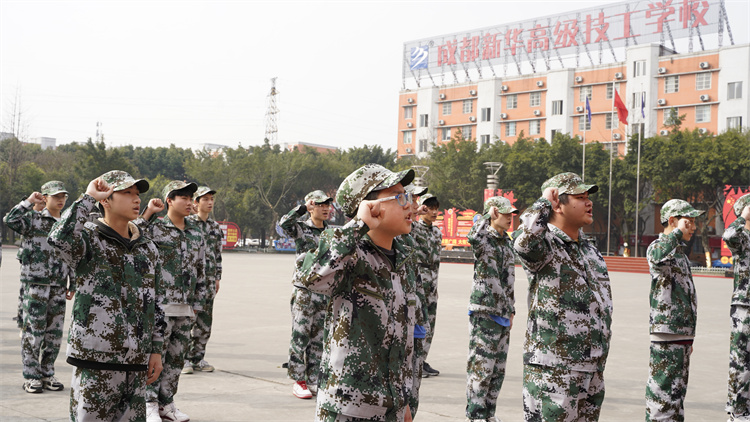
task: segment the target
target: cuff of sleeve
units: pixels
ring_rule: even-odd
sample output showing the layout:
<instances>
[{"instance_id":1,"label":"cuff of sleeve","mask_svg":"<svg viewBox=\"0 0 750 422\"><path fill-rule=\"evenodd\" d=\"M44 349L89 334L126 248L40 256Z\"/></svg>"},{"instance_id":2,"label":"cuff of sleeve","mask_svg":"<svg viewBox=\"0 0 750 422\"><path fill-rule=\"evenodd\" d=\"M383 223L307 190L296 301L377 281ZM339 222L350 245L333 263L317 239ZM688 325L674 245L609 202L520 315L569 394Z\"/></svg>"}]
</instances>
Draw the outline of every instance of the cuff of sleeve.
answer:
<instances>
[{"instance_id":1,"label":"cuff of sleeve","mask_svg":"<svg viewBox=\"0 0 750 422\"><path fill-rule=\"evenodd\" d=\"M89 195L84 193L80 199L79 201L82 206L89 212L91 212L97 205L97 201L96 199Z\"/></svg>"},{"instance_id":2,"label":"cuff of sleeve","mask_svg":"<svg viewBox=\"0 0 750 422\"><path fill-rule=\"evenodd\" d=\"M23 208L30 209L31 209L33 204L26 199L24 199L20 204Z\"/></svg>"},{"instance_id":3,"label":"cuff of sleeve","mask_svg":"<svg viewBox=\"0 0 750 422\"><path fill-rule=\"evenodd\" d=\"M163 346L163 342L161 341L152 341L151 349L148 354L162 354Z\"/></svg>"},{"instance_id":4,"label":"cuff of sleeve","mask_svg":"<svg viewBox=\"0 0 750 422\"><path fill-rule=\"evenodd\" d=\"M296 212L299 216L303 216L306 212L307 214L307 208L305 204L301 205L297 208Z\"/></svg>"}]
</instances>

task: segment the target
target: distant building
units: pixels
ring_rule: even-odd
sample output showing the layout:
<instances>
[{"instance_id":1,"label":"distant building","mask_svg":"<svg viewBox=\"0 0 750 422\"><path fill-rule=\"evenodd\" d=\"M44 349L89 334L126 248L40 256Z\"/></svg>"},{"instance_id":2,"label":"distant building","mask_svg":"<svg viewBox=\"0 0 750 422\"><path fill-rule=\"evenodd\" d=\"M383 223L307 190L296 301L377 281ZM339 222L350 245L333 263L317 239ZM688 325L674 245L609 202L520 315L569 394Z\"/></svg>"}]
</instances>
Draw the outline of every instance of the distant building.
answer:
<instances>
[{"instance_id":1,"label":"distant building","mask_svg":"<svg viewBox=\"0 0 750 422\"><path fill-rule=\"evenodd\" d=\"M204 150L205 149L211 151L220 151L226 148L229 148L229 146L220 144L208 143L203 143L198 145L198 149L200 150Z\"/></svg>"},{"instance_id":2,"label":"distant building","mask_svg":"<svg viewBox=\"0 0 750 422\"><path fill-rule=\"evenodd\" d=\"M15 135L13 133L5 132L0 132L0 141L3 141L7 139L11 139L15 138Z\"/></svg>"},{"instance_id":3,"label":"distant building","mask_svg":"<svg viewBox=\"0 0 750 422\"><path fill-rule=\"evenodd\" d=\"M51 149L55 149L56 147L56 138L44 137L36 137L38 138L34 138L30 139L28 143L31 143L40 145L42 150Z\"/></svg>"},{"instance_id":4,"label":"distant building","mask_svg":"<svg viewBox=\"0 0 750 422\"><path fill-rule=\"evenodd\" d=\"M296 143L283 143L282 146L285 149L292 151L296 149L303 153L309 150L314 150L320 153L338 152L339 148L332 146L311 143L303 142L298 142Z\"/></svg>"}]
</instances>

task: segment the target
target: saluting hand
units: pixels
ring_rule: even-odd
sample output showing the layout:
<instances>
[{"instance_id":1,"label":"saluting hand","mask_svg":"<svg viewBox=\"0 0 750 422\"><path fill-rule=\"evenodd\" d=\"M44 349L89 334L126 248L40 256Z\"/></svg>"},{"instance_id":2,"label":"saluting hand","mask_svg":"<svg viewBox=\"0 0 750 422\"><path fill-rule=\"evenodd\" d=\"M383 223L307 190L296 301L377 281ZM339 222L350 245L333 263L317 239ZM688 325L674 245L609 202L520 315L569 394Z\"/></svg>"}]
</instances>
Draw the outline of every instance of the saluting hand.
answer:
<instances>
[{"instance_id":1,"label":"saluting hand","mask_svg":"<svg viewBox=\"0 0 750 422\"><path fill-rule=\"evenodd\" d=\"M372 230L377 228L380 224L382 219L381 212L381 206L379 202L375 201L369 201L363 200L360 205L358 209L357 216L361 220Z\"/></svg>"},{"instance_id":2,"label":"saluting hand","mask_svg":"<svg viewBox=\"0 0 750 422\"><path fill-rule=\"evenodd\" d=\"M29 203L36 204L41 204L45 202L45 197L39 192L33 192L27 199Z\"/></svg>"},{"instance_id":3,"label":"saluting hand","mask_svg":"<svg viewBox=\"0 0 750 422\"><path fill-rule=\"evenodd\" d=\"M308 212L312 213L315 207L315 202L312 198L305 203L306 208Z\"/></svg>"},{"instance_id":4,"label":"saluting hand","mask_svg":"<svg viewBox=\"0 0 750 422\"><path fill-rule=\"evenodd\" d=\"M489 211L490 217L492 221L496 220L499 218L500 214L498 209L494 206L492 206Z\"/></svg>"},{"instance_id":5,"label":"saluting hand","mask_svg":"<svg viewBox=\"0 0 750 422\"><path fill-rule=\"evenodd\" d=\"M559 192L558 188L552 187L547 187L543 193L543 197L548 200L551 204L553 209L557 208L559 205Z\"/></svg>"},{"instance_id":6,"label":"saluting hand","mask_svg":"<svg viewBox=\"0 0 750 422\"><path fill-rule=\"evenodd\" d=\"M106 199L111 196L115 188L110 186L102 179L98 178L91 181L88 186L85 193L92 197L98 201L102 201Z\"/></svg>"},{"instance_id":7,"label":"saluting hand","mask_svg":"<svg viewBox=\"0 0 750 422\"><path fill-rule=\"evenodd\" d=\"M414 213L414 214L419 215L425 215L428 213L428 209L426 205L420 205L416 210Z\"/></svg>"},{"instance_id":8,"label":"saluting hand","mask_svg":"<svg viewBox=\"0 0 750 422\"><path fill-rule=\"evenodd\" d=\"M750 220L750 205L747 205L742 211L741 216L747 220Z\"/></svg>"},{"instance_id":9,"label":"saluting hand","mask_svg":"<svg viewBox=\"0 0 750 422\"><path fill-rule=\"evenodd\" d=\"M153 214L158 213L164 210L165 206L162 200L158 198L154 198L149 201L148 206L148 210Z\"/></svg>"}]
</instances>

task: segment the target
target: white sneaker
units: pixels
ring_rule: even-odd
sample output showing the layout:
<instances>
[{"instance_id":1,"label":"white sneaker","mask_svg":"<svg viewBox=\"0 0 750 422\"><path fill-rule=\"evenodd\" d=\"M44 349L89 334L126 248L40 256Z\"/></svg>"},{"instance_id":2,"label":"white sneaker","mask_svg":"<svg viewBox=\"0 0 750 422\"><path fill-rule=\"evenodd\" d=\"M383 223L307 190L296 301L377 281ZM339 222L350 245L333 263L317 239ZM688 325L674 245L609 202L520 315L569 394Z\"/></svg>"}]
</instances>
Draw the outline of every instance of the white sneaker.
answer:
<instances>
[{"instance_id":1,"label":"white sneaker","mask_svg":"<svg viewBox=\"0 0 750 422\"><path fill-rule=\"evenodd\" d=\"M308 385L308 389L311 393L313 395L317 395L318 390L318 386L315 384L310 384L312 385Z\"/></svg>"},{"instance_id":2,"label":"white sneaker","mask_svg":"<svg viewBox=\"0 0 750 422\"><path fill-rule=\"evenodd\" d=\"M737 415L731 414L730 417L727 422L750 422L750 415Z\"/></svg>"},{"instance_id":3,"label":"white sneaker","mask_svg":"<svg viewBox=\"0 0 750 422\"><path fill-rule=\"evenodd\" d=\"M297 381L293 386L293 395L301 399L308 399L312 398L312 394L308 388L305 381Z\"/></svg>"},{"instance_id":4,"label":"white sneaker","mask_svg":"<svg viewBox=\"0 0 750 422\"><path fill-rule=\"evenodd\" d=\"M489 418L488 417L487 422L502 422L502 420L501 420L495 416L493 416Z\"/></svg>"},{"instance_id":5,"label":"white sneaker","mask_svg":"<svg viewBox=\"0 0 750 422\"><path fill-rule=\"evenodd\" d=\"M159 407L157 402L146 402L146 417L147 422L163 422L159 414Z\"/></svg>"},{"instance_id":6,"label":"white sneaker","mask_svg":"<svg viewBox=\"0 0 750 422\"><path fill-rule=\"evenodd\" d=\"M212 372L215 370L214 366L210 365L207 361L203 360L201 360L198 364L194 366L194 369L204 372Z\"/></svg>"},{"instance_id":7,"label":"white sneaker","mask_svg":"<svg viewBox=\"0 0 750 422\"><path fill-rule=\"evenodd\" d=\"M181 372L183 374L193 374L194 372L193 366L191 362L186 360L184 364L183 368Z\"/></svg>"},{"instance_id":8,"label":"white sneaker","mask_svg":"<svg viewBox=\"0 0 750 422\"><path fill-rule=\"evenodd\" d=\"M180 411L176 406L174 402L159 408L159 414L163 421L174 422L186 422L190 421L189 416Z\"/></svg>"}]
</instances>

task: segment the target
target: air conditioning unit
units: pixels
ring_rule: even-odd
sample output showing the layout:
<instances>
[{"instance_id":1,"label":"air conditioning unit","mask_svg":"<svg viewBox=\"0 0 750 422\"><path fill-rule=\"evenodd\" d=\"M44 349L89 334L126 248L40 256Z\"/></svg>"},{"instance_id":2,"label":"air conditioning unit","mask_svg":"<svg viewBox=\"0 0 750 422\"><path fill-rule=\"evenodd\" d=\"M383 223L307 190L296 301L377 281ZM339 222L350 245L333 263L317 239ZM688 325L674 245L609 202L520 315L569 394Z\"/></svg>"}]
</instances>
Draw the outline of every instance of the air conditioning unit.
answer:
<instances>
[{"instance_id":1,"label":"air conditioning unit","mask_svg":"<svg viewBox=\"0 0 750 422\"><path fill-rule=\"evenodd\" d=\"M405 151L407 153L411 153L412 151L412 149L410 148L406 148Z\"/></svg>"},{"instance_id":2,"label":"air conditioning unit","mask_svg":"<svg viewBox=\"0 0 750 422\"><path fill-rule=\"evenodd\" d=\"M474 96L477 95L477 91L475 90L471 90L469 91L470 95Z\"/></svg>"},{"instance_id":3,"label":"air conditioning unit","mask_svg":"<svg viewBox=\"0 0 750 422\"><path fill-rule=\"evenodd\" d=\"M582 113L584 111L584 107L582 106L576 106L576 112Z\"/></svg>"},{"instance_id":4,"label":"air conditioning unit","mask_svg":"<svg viewBox=\"0 0 750 422\"><path fill-rule=\"evenodd\" d=\"M619 140L621 139L621 135L618 133L614 133L613 135L613 139L615 140Z\"/></svg>"},{"instance_id":5,"label":"air conditioning unit","mask_svg":"<svg viewBox=\"0 0 750 422\"><path fill-rule=\"evenodd\" d=\"M701 102L706 102L710 100L710 96L706 94L699 96Z\"/></svg>"},{"instance_id":6,"label":"air conditioning unit","mask_svg":"<svg viewBox=\"0 0 750 422\"><path fill-rule=\"evenodd\" d=\"M663 74L667 73L667 69L664 67L659 67L657 70L657 71L659 74Z\"/></svg>"},{"instance_id":7,"label":"air conditioning unit","mask_svg":"<svg viewBox=\"0 0 750 422\"><path fill-rule=\"evenodd\" d=\"M623 74L624 73L618 72L616 73L615 74L615 79L619 80L623 78Z\"/></svg>"},{"instance_id":8,"label":"air conditioning unit","mask_svg":"<svg viewBox=\"0 0 750 422\"><path fill-rule=\"evenodd\" d=\"M544 86L544 82L542 81L537 81L536 84L538 87L542 87Z\"/></svg>"},{"instance_id":9,"label":"air conditioning unit","mask_svg":"<svg viewBox=\"0 0 750 422\"><path fill-rule=\"evenodd\" d=\"M501 119L507 119L508 117L509 116L505 113L501 113L500 115Z\"/></svg>"},{"instance_id":10,"label":"air conditioning unit","mask_svg":"<svg viewBox=\"0 0 750 422\"><path fill-rule=\"evenodd\" d=\"M539 116L541 115L541 111L539 110L534 110L533 113L535 116Z\"/></svg>"},{"instance_id":11,"label":"air conditioning unit","mask_svg":"<svg viewBox=\"0 0 750 422\"><path fill-rule=\"evenodd\" d=\"M576 76L575 78L575 82L578 83L584 82L583 81L583 77L581 76Z\"/></svg>"},{"instance_id":12,"label":"air conditioning unit","mask_svg":"<svg viewBox=\"0 0 750 422\"><path fill-rule=\"evenodd\" d=\"M412 98L408 98L407 101L410 105L411 104L414 102L414 99Z\"/></svg>"},{"instance_id":13,"label":"air conditioning unit","mask_svg":"<svg viewBox=\"0 0 750 422\"><path fill-rule=\"evenodd\" d=\"M657 102L658 105L661 106L665 106L666 104L666 100L664 99L658 99Z\"/></svg>"},{"instance_id":14,"label":"air conditioning unit","mask_svg":"<svg viewBox=\"0 0 750 422\"><path fill-rule=\"evenodd\" d=\"M661 130L660 133L661 136L667 136L669 133L669 131L667 130Z\"/></svg>"},{"instance_id":15,"label":"air conditioning unit","mask_svg":"<svg viewBox=\"0 0 750 422\"><path fill-rule=\"evenodd\" d=\"M412 122L408 122L407 125L408 128L412 128L413 127L413 123Z\"/></svg>"},{"instance_id":16,"label":"air conditioning unit","mask_svg":"<svg viewBox=\"0 0 750 422\"><path fill-rule=\"evenodd\" d=\"M501 91L508 91L508 86L506 85L502 85L501 87Z\"/></svg>"},{"instance_id":17,"label":"air conditioning unit","mask_svg":"<svg viewBox=\"0 0 750 422\"><path fill-rule=\"evenodd\" d=\"M445 121L443 120L439 120L439 125L445 125Z\"/></svg>"},{"instance_id":18,"label":"air conditioning unit","mask_svg":"<svg viewBox=\"0 0 750 422\"><path fill-rule=\"evenodd\" d=\"M705 128L700 128L699 131L700 134L705 134L709 131Z\"/></svg>"},{"instance_id":19,"label":"air conditioning unit","mask_svg":"<svg viewBox=\"0 0 750 422\"><path fill-rule=\"evenodd\" d=\"M445 99L446 97L446 95L442 93L439 95L440 99Z\"/></svg>"},{"instance_id":20,"label":"air conditioning unit","mask_svg":"<svg viewBox=\"0 0 750 422\"><path fill-rule=\"evenodd\" d=\"M476 117L474 116L470 116L469 119L471 122L475 122L476 121Z\"/></svg>"},{"instance_id":21,"label":"air conditioning unit","mask_svg":"<svg viewBox=\"0 0 750 422\"><path fill-rule=\"evenodd\" d=\"M707 62L700 62L699 65L700 69L708 69L710 68L710 64Z\"/></svg>"}]
</instances>

